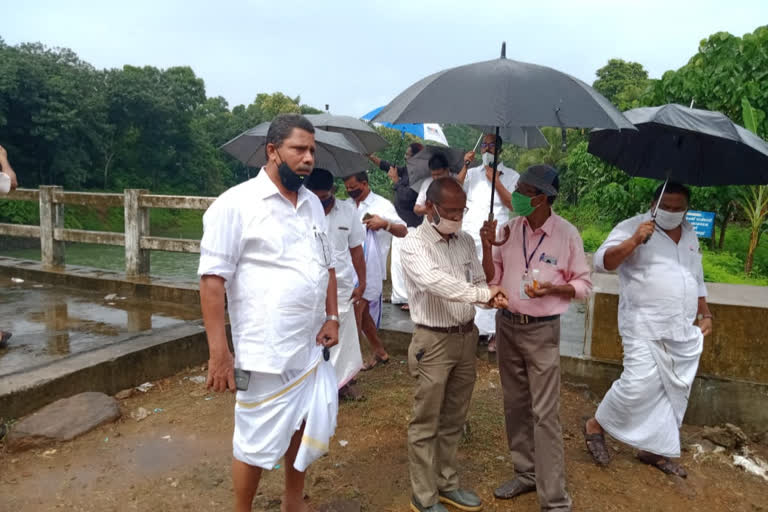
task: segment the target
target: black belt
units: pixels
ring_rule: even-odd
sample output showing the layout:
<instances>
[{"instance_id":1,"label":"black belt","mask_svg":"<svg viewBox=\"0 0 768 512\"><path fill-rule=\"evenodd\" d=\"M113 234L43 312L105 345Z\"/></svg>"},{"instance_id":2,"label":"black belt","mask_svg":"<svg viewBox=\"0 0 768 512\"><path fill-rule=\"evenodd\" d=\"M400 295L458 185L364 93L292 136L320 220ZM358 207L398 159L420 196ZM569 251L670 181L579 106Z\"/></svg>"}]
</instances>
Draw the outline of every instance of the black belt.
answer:
<instances>
[{"instance_id":1,"label":"black belt","mask_svg":"<svg viewBox=\"0 0 768 512\"><path fill-rule=\"evenodd\" d=\"M436 327L428 326L421 324L416 324L416 327L436 332L452 334L455 333L460 334L464 334L469 332L473 330L474 324L474 319L466 324L458 326L444 327Z\"/></svg>"},{"instance_id":2,"label":"black belt","mask_svg":"<svg viewBox=\"0 0 768 512\"><path fill-rule=\"evenodd\" d=\"M526 324L543 322L550 321L558 319L561 315L553 315L549 316L537 317L517 313L513 313L507 310L501 310L501 314L506 318L517 324Z\"/></svg>"}]
</instances>

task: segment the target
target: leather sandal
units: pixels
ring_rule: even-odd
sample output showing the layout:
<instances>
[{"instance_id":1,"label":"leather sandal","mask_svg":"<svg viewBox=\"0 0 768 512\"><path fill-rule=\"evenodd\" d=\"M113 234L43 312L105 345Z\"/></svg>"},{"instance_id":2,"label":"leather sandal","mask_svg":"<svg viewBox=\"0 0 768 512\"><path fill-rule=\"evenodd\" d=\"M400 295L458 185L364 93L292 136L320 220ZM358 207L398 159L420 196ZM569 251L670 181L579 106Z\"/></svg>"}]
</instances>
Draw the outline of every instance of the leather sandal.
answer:
<instances>
[{"instance_id":1,"label":"leather sandal","mask_svg":"<svg viewBox=\"0 0 768 512\"><path fill-rule=\"evenodd\" d=\"M687 478L687 472L682 465L672 461L666 457L640 451L636 456L637 459L644 463L652 466L667 474L677 476L681 478Z\"/></svg>"},{"instance_id":2,"label":"leather sandal","mask_svg":"<svg viewBox=\"0 0 768 512\"><path fill-rule=\"evenodd\" d=\"M595 463L601 466L605 466L610 463L611 457L605 443L604 433L588 434L587 431L587 423L590 418L584 418L582 428L586 446Z\"/></svg>"}]
</instances>

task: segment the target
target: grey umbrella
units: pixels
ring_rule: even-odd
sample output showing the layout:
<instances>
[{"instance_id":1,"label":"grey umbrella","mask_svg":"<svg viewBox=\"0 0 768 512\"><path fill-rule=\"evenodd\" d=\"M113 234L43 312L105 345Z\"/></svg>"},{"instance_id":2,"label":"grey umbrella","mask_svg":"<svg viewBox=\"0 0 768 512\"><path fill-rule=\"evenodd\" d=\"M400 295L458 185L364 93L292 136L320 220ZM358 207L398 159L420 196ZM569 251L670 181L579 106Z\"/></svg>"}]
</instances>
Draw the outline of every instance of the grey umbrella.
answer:
<instances>
[{"instance_id":1,"label":"grey umbrella","mask_svg":"<svg viewBox=\"0 0 768 512\"><path fill-rule=\"evenodd\" d=\"M465 124L494 127L497 136L504 128L552 126L564 128L586 128L635 129L610 102L587 84L569 75L548 67L506 59L504 43L500 58L457 67L435 73L419 81L401 93L378 113L373 121L399 123L432 122ZM497 146L493 166L494 178L496 174L499 149ZM495 178L492 182L491 219L495 192Z\"/></svg>"},{"instance_id":2,"label":"grey umbrella","mask_svg":"<svg viewBox=\"0 0 768 512\"><path fill-rule=\"evenodd\" d=\"M373 121L397 123L435 122L500 127L533 127L550 126L570 128L587 128L632 129L632 125L609 101L588 85L574 77L548 67L506 59L503 45L501 58L457 67L435 73L419 81L401 93L380 111Z\"/></svg>"},{"instance_id":3,"label":"grey umbrella","mask_svg":"<svg viewBox=\"0 0 768 512\"><path fill-rule=\"evenodd\" d=\"M327 113L314 114L304 116L316 127L327 131L340 133L347 137L361 152L367 155L378 151L385 148L388 144L386 140L382 137L367 123L359 119L349 116L334 115Z\"/></svg>"},{"instance_id":4,"label":"grey umbrella","mask_svg":"<svg viewBox=\"0 0 768 512\"><path fill-rule=\"evenodd\" d=\"M315 158L315 167L325 168L338 177L345 177L365 170L367 166L367 159L344 135L315 128L316 151ZM264 122L244 132L225 144L221 148L247 166L260 167L266 164L266 137L271 122Z\"/></svg>"}]
</instances>

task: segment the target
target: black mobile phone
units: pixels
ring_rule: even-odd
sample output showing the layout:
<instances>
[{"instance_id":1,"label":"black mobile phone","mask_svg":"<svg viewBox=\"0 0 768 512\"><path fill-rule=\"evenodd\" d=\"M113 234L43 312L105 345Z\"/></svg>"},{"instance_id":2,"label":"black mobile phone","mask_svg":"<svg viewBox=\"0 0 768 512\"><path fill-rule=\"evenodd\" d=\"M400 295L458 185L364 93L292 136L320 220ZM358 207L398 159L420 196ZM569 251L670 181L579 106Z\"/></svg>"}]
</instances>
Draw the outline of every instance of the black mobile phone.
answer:
<instances>
[{"instance_id":1,"label":"black mobile phone","mask_svg":"<svg viewBox=\"0 0 768 512\"><path fill-rule=\"evenodd\" d=\"M234 372L235 381L237 390L246 391L248 388L251 374L250 371L244 370L235 367Z\"/></svg>"}]
</instances>

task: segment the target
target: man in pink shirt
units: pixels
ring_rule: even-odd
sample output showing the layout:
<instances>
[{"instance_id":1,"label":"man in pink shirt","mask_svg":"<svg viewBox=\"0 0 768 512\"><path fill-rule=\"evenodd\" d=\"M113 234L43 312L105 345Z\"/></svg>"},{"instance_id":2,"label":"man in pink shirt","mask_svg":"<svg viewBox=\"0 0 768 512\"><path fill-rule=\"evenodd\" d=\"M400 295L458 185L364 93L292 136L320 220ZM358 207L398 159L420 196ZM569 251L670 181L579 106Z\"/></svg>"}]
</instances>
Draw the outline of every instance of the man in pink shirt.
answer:
<instances>
[{"instance_id":1,"label":"man in pink shirt","mask_svg":"<svg viewBox=\"0 0 768 512\"><path fill-rule=\"evenodd\" d=\"M509 221L503 228L506 241L502 246L492 247L496 232L496 222L485 222L481 232L484 271L489 284L502 286L509 293L509 308L497 313L497 348L504 402L507 437L516 476L493 491L497 498L508 499L536 489L542 511L571 511L571 500L566 490L563 446L559 416L560 370L559 365L560 315L568 309L571 298L587 298L591 290L590 271L584 252L582 240L576 228L553 212L551 206L558 193L559 181L556 169L545 165L534 165L522 174L512 195L513 210L520 215Z\"/></svg>"}]
</instances>

